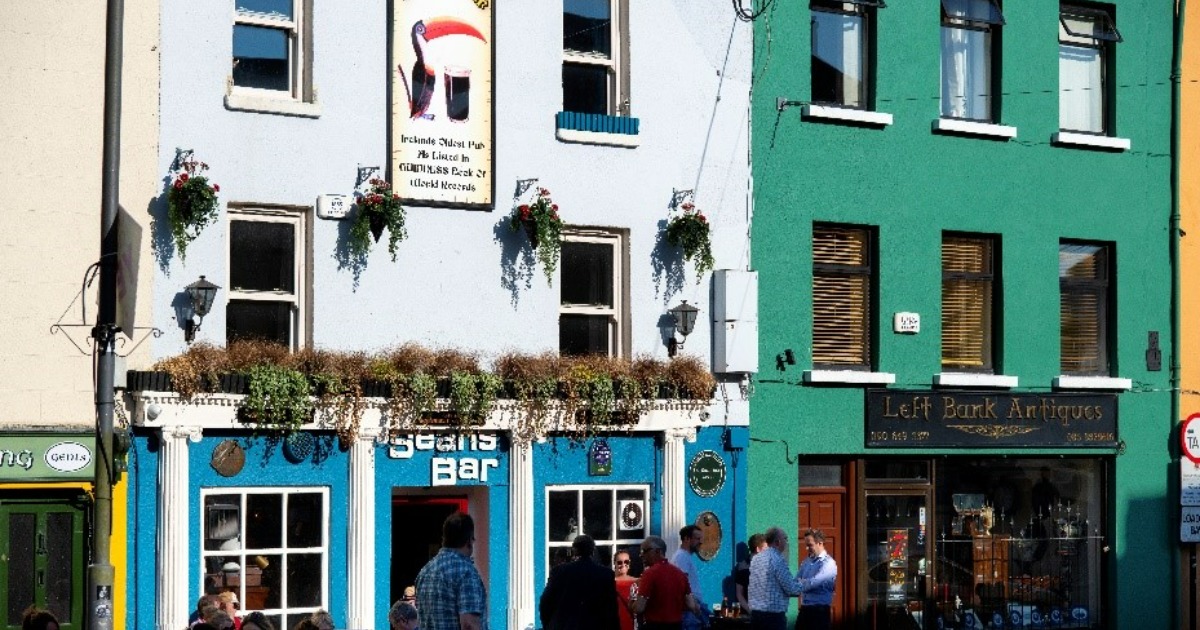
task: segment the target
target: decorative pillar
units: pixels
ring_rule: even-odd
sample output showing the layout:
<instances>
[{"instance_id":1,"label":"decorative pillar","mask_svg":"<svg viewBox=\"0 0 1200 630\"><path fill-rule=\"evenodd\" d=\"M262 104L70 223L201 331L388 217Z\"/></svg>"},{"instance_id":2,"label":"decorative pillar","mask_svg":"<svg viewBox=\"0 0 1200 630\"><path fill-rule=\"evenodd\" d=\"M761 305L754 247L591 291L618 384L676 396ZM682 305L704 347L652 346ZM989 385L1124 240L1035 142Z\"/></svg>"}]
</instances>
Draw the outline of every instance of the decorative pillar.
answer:
<instances>
[{"instance_id":1,"label":"decorative pillar","mask_svg":"<svg viewBox=\"0 0 1200 630\"><path fill-rule=\"evenodd\" d=\"M510 481L509 512L509 583L508 620L507 627L511 630L523 630L535 624L534 581L533 474L533 456L531 444L519 445L514 443L509 452Z\"/></svg>"},{"instance_id":2,"label":"decorative pillar","mask_svg":"<svg viewBox=\"0 0 1200 630\"><path fill-rule=\"evenodd\" d=\"M376 503L375 498L375 445L378 432L363 429L350 447L349 466L348 547L348 608L347 613L348 627L360 630L372 630L375 626L375 569L376 555L375 532Z\"/></svg>"},{"instance_id":3,"label":"decorative pillar","mask_svg":"<svg viewBox=\"0 0 1200 630\"><path fill-rule=\"evenodd\" d=\"M663 525L662 536L668 546L668 559L672 556L679 547L680 542L678 532L687 522L685 494L687 485L685 470L686 466L685 441L694 442L696 438L696 430L692 428L674 428L664 431L663 462L664 467L662 483L663 499Z\"/></svg>"},{"instance_id":4,"label":"decorative pillar","mask_svg":"<svg viewBox=\"0 0 1200 630\"><path fill-rule=\"evenodd\" d=\"M200 442L201 432L198 427L171 426L162 428L158 463L157 528L157 579L156 630L178 630L186 627L192 606L188 602L189 588L188 581L190 562L190 510L192 498L189 492L189 442Z\"/></svg>"}]
</instances>

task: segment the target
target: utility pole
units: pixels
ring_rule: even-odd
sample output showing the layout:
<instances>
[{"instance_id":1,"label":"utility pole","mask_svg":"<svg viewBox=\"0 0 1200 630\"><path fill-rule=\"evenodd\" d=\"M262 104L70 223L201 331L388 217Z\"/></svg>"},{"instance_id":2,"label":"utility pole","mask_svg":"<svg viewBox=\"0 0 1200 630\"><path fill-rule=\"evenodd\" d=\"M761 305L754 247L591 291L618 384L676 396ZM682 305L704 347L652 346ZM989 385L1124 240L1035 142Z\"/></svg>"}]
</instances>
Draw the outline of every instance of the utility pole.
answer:
<instances>
[{"instance_id":1,"label":"utility pole","mask_svg":"<svg viewBox=\"0 0 1200 630\"><path fill-rule=\"evenodd\" d=\"M119 201L120 131L123 48L123 0L107 0L103 132L102 199L100 254L99 314L93 333L97 363L95 389L98 455L95 465L93 528L93 557L88 569L87 593L84 599L87 606L87 627L91 630L113 630L113 591L115 572L110 556L110 541L112 526L113 437L115 342L119 329L116 323L116 292L118 240L117 222Z\"/></svg>"}]
</instances>

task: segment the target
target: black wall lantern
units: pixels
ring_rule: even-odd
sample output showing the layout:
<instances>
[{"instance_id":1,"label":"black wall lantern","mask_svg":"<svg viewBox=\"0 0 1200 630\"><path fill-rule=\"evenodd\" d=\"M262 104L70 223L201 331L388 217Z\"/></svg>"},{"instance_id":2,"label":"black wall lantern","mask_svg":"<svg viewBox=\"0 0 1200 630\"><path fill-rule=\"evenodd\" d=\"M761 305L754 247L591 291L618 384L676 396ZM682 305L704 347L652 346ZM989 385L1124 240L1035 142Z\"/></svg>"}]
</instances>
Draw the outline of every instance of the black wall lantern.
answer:
<instances>
[{"instance_id":1,"label":"black wall lantern","mask_svg":"<svg viewBox=\"0 0 1200 630\"><path fill-rule=\"evenodd\" d=\"M216 293L220 287L206 280L205 276L201 275L199 280L184 287L190 301L191 313L186 316L185 327L185 341L191 343L194 339L196 331L200 329L201 321L210 311L214 301ZM193 317L198 317L199 321L194 320Z\"/></svg>"},{"instance_id":2,"label":"black wall lantern","mask_svg":"<svg viewBox=\"0 0 1200 630\"><path fill-rule=\"evenodd\" d=\"M696 319L699 309L691 305L684 299L680 305L668 311L674 319L674 331L668 341L668 352L669 356L674 357L683 346L686 338L693 330ZM676 340L674 332L678 332L685 339L681 340Z\"/></svg>"}]
</instances>

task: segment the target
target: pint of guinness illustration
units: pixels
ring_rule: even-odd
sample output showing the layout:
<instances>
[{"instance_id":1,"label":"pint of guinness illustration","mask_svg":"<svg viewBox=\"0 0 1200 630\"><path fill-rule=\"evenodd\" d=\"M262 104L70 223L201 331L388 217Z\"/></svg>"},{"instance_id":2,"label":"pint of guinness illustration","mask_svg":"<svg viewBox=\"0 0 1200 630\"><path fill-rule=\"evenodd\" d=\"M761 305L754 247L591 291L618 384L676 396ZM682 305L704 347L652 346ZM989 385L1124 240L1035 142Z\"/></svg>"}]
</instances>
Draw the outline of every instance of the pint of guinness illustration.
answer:
<instances>
[{"instance_id":1,"label":"pint of guinness illustration","mask_svg":"<svg viewBox=\"0 0 1200 630\"><path fill-rule=\"evenodd\" d=\"M447 113L447 117L454 122L465 122L469 116L470 69L458 66L447 66L444 70L444 82Z\"/></svg>"}]
</instances>

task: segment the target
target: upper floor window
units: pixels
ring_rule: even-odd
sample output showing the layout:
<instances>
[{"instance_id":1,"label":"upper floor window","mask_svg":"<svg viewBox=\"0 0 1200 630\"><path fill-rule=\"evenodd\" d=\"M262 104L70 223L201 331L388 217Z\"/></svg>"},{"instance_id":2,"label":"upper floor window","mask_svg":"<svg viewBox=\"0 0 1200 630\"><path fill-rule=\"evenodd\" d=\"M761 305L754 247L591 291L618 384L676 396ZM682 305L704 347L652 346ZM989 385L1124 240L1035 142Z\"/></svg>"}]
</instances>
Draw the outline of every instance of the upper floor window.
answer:
<instances>
[{"instance_id":1,"label":"upper floor window","mask_svg":"<svg viewBox=\"0 0 1200 630\"><path fill-rule=\"evenodd\" d=\"M887 6L880 0L851 0L847 1L811 0L811 89L813 102L855 108L871 108L874 57L872 33L876 8Z\"/></svg>"},{"instance_id":2,"label":"upper floor window","mask_svg":"<svg viewBox=\"0 0 1200 630\"><path fill-rule=\"evenodd\" d=\"M1110 257L1110 249L1108 245L1065 241L1060 244L1059 258L1061 343L1061 367L1063 374L1108 376L1110 367L1108 344Z\"/></svg>"},{"instance_id":3,"label":"upper floor window","mask_svg":"<svg viewBox=\"0 0 1200 630\"><path fill-rule=\"evenodd\" d=\"M813 343L812 348L814 365L855 369L871 369L872 295L872 234L868 228L819 224L813 227Z\"/></svg>"},{"instance_id":4,"label":"upper floor window","mask_svg":"<svg viewBox=\"0 0 1200 630\"><path fill-rule=\"evenodd\" d=\"M311 13L311 0L236 0L233 33L232 83L235 90L267 97L311 101L311 32L306 19Z\"/></svg>"},{"instance_id":5,"label":"upper floor window","mask_svg":"<svg viewBox=\"0 0 1200 630\"><path fill-rule=\"evenodd\" d=\"M996 0L941 0L941 117L988 122L995 122L994 101L997 94L995 79L998 75L993 66L998 65L999 33L1005 21Z\"/></svg>"},{"instance_id":6,"label":"upper floor window","mask_svg":"<svg viewBox=\"0 0 1200 630\"><path fill-rule=\"evenodd\" d=\"M261 610L278 628L289 628L319 609L328 609L328 524L329 517L328 490L324 488L207 488L201 490L203 528L201 558L202 593L212 595L229 589L236 594L244 612Z\"/></svg>"},{"instance_id":7,"label":"upper floor window","mask_svg":"<svg viewBox=\"0 0 1200 630\"><path fill-rule=\"evenodd\" d=\"M629 116L629 81L626 57L627 0L563 0L563 62L562 69L563 111L620 116Z\"/></svg>"},{"instance_id":8,"label":"upper floor window","mask_svg":"<svg viewBox=\"0 0 1200 630\"><path fill-rule=\"evenodd\" d=\"M942 314L941 365L948 369L992 372L993 368L993 306L995 242L993 238L962 235L944 235L942 241Z\"/></svg>"},{"instance_id":9,"label":"upper floor window","mask_svg":"<svg viewBox=\"0 0 1200 630\"><path fill-rule=\"evenodd\" d=\"M1115 26L1111 9L1064 5L1060 8L1059 48L1060 108L1060 126L1061 130L1106 135L1110 135L1113 128L1111 79L1113 44L1123 41Z\"/></svg>"},{"instance_id":10,"label":"upper floor window","mask_svg":"<svg viewBox=\"0 0 1200 630\"><path fill-rule=\"evenodd\" d=\"M612 231L576 229L564 230L561 253L560 314L559 348L562 355L601 354L611 356L623 356L628 353L626 335L627 325L624 305L627 288L626 239Z\"/></svg>"},{"instance_id":11,"label":"upper floor window","mask_svg":"<svg viewBox=\"0 0 1200 630\"><path fill-rule=\"evenodd\" d=\"M302 277L307 249L304 213L300 211L239 208L230 212L229 239L229 287L226 317L226 335L228 341L253 338L276 341L295 350L305 344L305 282Z\"/></svg>"}]
</instances>

